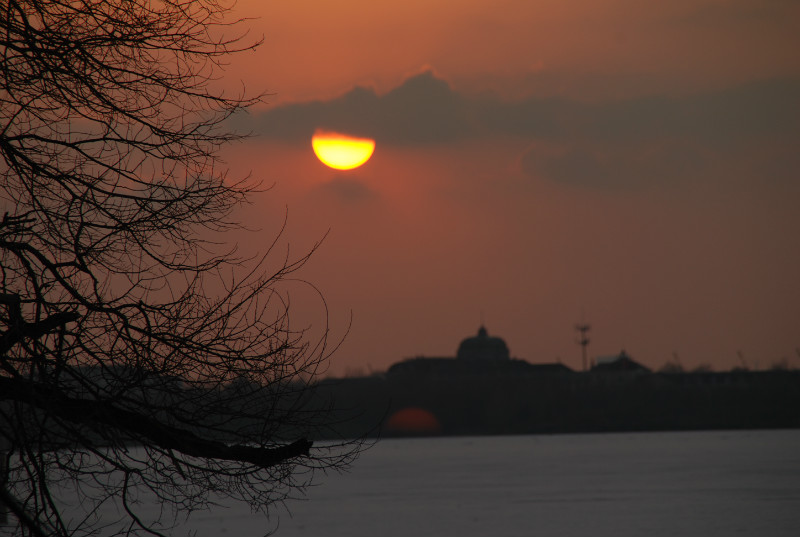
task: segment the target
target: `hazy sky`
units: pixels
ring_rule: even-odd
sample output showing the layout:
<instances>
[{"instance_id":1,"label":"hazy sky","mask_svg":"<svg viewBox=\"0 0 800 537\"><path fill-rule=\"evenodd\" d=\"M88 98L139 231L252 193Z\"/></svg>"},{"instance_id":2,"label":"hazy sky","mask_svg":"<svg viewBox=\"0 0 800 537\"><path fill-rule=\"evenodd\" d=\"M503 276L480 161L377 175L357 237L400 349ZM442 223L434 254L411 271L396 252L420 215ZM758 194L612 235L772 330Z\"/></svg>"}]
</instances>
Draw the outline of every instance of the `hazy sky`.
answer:
<instances>
[{"instance_id":1,"label":"hazy sky","mask_svg":"<svg viewBox=\"0 0 800 537\"><path fill-rule=\"evenodd\" d=\"M765 368L782 359L800 367L800 71L800 3L793 0L550 1L522 0L364 0L268 2L240 0L236 13L259 18L248 23L254 35L264 34L264 45L230 64L224 82L272 92L266 104L236 122L258 136L227 152L230 167L275 185L242 214L248 224L263 229L265 248L288 210L287 241L298 256L331 230L300 276L315 284L327 300L334 336L341 335L352 311L352 329L332 361L332 372L382 370L397 360L418 355L453 356L460 339L474 334L483 319L490 333L505 338L513 356L536 362L561 361L577 370L581 364L574 326L581 318L592 325L590 355L610 355L622 350L654 369L677 356L687 369L708 363L721 370L738 365ZM309 138L318 127L376 139L376 153L364 167L344 173L325 168L313 155ZM301 317L310 307L310 293L300 291L292 305Z\"/></svg>"}]
</instances>

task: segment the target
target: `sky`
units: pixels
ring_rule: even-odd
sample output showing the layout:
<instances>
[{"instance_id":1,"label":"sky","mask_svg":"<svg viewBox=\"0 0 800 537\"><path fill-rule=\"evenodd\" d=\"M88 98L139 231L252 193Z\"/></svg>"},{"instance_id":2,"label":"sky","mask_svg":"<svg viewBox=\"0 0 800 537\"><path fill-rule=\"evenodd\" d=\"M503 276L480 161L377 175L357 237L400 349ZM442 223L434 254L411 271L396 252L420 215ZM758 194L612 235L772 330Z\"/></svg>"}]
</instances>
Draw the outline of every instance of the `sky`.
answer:
<instances>
[{"instance_id":1,"label":"sky","mask_svg":"<svg viewBox=\"0 0 800 537\"><path fill-rule=\"evenodd\" d=\"M223 153L233 174L250 174L270 187L241 212L242 221L258 231L243 241L247 247L267 249L286 218L281 244L299 257L324 239L298 276L314 285L293 290L292 307L297 319L320 328L321 295L325 299L333 342L347 335L332 358L327 375L369 374L411 356L454 356L459 342L485 324L490 334L504 338L513 356L536 363L559 361L577 370L582 366L575 323L591 324L589 354L593 357L625 353L652 369L674 360L687 369L708 365L719 371L741 366L762 370L781 363L800 368L800 22L800 3L793 0L680 0L645 2L633 0L412 0L375 2L364 0L270 2L239 0L235 10L253 37L264 36L262 46L232 59L220 83L269 93L264 103L233 119L235 127L254 135ZM375 155L362 167L345 172L326 168L311 151L311 136L319 128L375 139Z\"/></svg>"}]
</instances>

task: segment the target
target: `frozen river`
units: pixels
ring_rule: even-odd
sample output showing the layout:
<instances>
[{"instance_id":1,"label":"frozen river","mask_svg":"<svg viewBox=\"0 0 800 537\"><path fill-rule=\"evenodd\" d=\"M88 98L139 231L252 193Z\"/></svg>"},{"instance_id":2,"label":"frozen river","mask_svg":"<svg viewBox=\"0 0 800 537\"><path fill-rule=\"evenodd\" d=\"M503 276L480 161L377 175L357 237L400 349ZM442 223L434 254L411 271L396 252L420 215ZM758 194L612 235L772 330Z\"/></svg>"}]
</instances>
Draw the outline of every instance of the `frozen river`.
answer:
<instances>
[{"instance_id":1,"label":"frozen river","mask_svg":"<svg viewBox=\"0 0 800 537\"><path fill-rule=\"evenodd\" d=\"M462 437L383 440L362 454L349 473L319 476L319 485L309 489L306 501L294 501L276 509L268 521L260 514L252 515L246 505L196 513L170 534L203 537L257 537L275 529L277 537L534 537L640 537L644 536L719 537L746 536L795 537L800 527L800 430L779 431L737 431L490 437Z\"/></svg>"},{"instance_id":2,"label":"frozen river","mask_svg":"<svg viewBox=\"0 0 800 537\"><path fill-rule=\"evenodd\" d=\"M557 536L562 537L721 536L796 536L800 523L800 431L687 432L384 440L362 455L348 474L329 476L308 492L308 501L289 503L291 515L279 510L277 537L366 537L447 536L470 537ZM198 531L198 537L261 535L268 527L261 516L253 517L246 511L221 510L199 514L190 526Z\"/></svg>"}]
</instances>

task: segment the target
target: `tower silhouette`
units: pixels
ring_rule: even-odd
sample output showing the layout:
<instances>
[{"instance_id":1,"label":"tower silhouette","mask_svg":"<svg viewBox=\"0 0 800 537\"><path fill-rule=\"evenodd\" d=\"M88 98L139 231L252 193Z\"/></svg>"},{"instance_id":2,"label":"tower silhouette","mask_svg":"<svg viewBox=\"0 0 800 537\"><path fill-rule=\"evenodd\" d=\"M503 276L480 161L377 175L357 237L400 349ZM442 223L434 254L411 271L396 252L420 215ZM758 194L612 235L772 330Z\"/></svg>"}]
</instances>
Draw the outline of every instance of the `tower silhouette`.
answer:
<instances>
[{"instance_id":1,"label":"tower silhouette","mask_svg":"<svg viewBox=\"0 0 800 537\"><path fill-rule=\"evenodd\" d=\"M582 322L575 325L576 330L579 332L580 336L577 342L581 345L582 349L582 362L583 372L587 371L587 347L590 340L587 334L591 327L590 325Z\"/></svg>"}]
</instances>

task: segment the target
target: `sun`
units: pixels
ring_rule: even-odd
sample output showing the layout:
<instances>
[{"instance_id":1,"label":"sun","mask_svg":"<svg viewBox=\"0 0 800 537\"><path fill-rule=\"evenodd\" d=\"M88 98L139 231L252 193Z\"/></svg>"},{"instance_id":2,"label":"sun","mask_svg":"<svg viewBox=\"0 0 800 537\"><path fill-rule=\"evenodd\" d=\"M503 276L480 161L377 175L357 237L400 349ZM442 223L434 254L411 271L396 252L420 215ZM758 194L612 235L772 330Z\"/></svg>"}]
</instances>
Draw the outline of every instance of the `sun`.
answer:
<instances>
[{"instance_id":1,"label":"sun","mask_svg":"<svg viewBox=\"0 0 800 537\"><path fill-rule=\"evenodd\" d=\"M340 170L348 170L356 168L367 162L373 154L375 147L375 141L367 138L358 138L334 132L317 130L312 138L312 149L320 161L329 167Z\"/></svg>"},{"instance_id":2,"label":"sun","mask_svg":"<svg viewBox=\"0 0 800 537\"><path fill-rule=\"evenodd\" d=\"M393 413L388 419L385 424L385 433L391 435L397 435L401 436L406 435L435 435L441 433L442 428L441 424L434 414L424 408L414 407L407 407Z\"/></svg>"}]
</instances>

